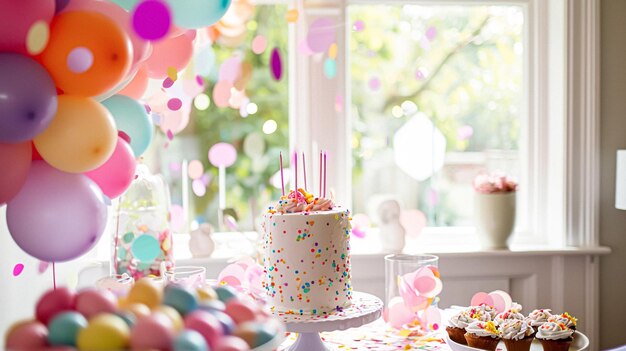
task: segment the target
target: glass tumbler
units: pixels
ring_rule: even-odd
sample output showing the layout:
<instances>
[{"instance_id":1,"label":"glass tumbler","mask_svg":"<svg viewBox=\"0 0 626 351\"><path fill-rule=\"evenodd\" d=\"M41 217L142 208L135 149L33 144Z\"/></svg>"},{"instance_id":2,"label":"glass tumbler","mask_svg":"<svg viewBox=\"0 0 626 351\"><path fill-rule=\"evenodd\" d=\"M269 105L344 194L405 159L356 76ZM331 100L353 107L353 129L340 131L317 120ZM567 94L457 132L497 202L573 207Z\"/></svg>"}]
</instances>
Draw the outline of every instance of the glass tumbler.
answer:
<instances>
[{"instance_id":1,"label":"glass tumbler","mask_svg":"<svg viewBox=\"0 0 626 351\"><path fill-rule=\"evenodd\" d=\"M388 322L394 327L398 329L403 325L417 322L420 318L421 312L432 306L436 307L437 300L436 296L441 289L438 268L438 256L426 254L411 255L407 254L391 254L385 256L385 307Z\"/></svg>"}]
</instances>

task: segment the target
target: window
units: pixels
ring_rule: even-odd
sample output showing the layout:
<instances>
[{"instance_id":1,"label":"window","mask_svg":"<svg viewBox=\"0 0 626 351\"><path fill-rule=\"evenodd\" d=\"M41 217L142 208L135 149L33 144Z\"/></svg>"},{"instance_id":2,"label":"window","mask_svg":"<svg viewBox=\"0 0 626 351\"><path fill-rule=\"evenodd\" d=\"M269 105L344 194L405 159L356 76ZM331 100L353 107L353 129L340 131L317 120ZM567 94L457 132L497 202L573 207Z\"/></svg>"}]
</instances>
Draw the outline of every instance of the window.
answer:
<instances>
[{"instance_id":1,"label":"window","mask_svg":"<svg viewBox=\"0 0 626 351\"><path fill-rule=\"evenodd\" d=\"M377 217L372 210L377 198L390 197L398 199L405 209L419 209L423 214L429 227L472 227L473 196L472 179L480 172L500 171L519 179L527 167L520 156L520 145L527 142L522 133L525 122L524 61L524 8L516 5L488 6L368 5L357 4L349 7L349 23L353 23L350 39L350 83L352 94L351 118L352 126L352 154L353 210L357 213L368 213ZM526 208L519 206L518 227L525 227ZM528 189L527 184L521 184L520 193Z\"/></svg>"},{"instance_id":2,"label":"window","mask_svg":"<svg viewBox=\"0 0 626 351\"><path fill-rule=\"evenodd\" d=\"M189 103L190 113L189 123L169 140L165 130L158 133L158 138L153 145L156 156L152 163L155 169L163 174L169 183L174 213L185 218L176 228L176 232L187 232L202 223L211 223L217 231L247 231L254 230L256 220L263 212L270 201L280 196L280 183L275 184L279 151L288 150L288 61L286 5L252 5L245 1L233 2L233 9L218 24L208 31L200 30L196 37L193 60L188 70L201 77L205 90ZM213 145L222 142L232 145L237 153L236 162L225 171L225 193L226 217L219 220L219 170L206 156ZM280 80L275 79L269 69L271 56L276 49L283 63ZM215 101L218 82L230 79L223 105Z\"/></svg>"}]
</instances>

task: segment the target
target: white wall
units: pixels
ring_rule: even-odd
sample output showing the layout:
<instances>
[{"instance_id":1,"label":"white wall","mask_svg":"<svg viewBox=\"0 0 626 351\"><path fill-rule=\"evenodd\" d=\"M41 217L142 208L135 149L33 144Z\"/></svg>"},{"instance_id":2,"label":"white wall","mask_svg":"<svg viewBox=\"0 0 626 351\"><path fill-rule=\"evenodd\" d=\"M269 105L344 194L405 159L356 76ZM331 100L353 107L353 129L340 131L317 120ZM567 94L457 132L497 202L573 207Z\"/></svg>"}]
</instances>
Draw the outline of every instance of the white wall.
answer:
<instances>
[{"instance_id":1,"label":"white wall","mask_svg":"<svg viewBox=\"0 0 626 351\"><path fill-rule=\"evenodd\" d=\"M602 349L626 344L626 334L623 330L626 313L626 211L616 210L614 205L616 149L626 149L626 0L602 0L601 5L601 173L600 234L600 244L612 247L612 254L601 258L600 299L600 338Z\"/></svg>"}]
</instances>

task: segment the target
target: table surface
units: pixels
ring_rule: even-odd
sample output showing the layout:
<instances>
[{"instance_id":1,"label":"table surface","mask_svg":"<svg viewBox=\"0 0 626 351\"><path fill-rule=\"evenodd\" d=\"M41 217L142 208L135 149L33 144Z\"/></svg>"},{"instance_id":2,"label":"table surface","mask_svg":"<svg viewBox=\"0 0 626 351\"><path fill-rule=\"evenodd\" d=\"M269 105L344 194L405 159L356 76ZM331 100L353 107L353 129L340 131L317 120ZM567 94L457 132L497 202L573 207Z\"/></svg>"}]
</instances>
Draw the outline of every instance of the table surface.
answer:
<instances>
[{"instance_id":1,"label":"table surface","mask_svg":"<svg viewBox=\"0 0 626 351\"><path fill-rule=\"evenodd\" d=\"M446 351L451 350L445 342L439 335L427 336L418 336L410 335L410 330L403 330L399 331L389 328L381 318L371 323L358 328L354 328L341 331L323 332L321 335L322 339L331 350L367 350L386 351L409 350ZM290 345L296 340L296 333L290 333L278 349L280 351L287 350Z\"/></svg>"}]
</instances>

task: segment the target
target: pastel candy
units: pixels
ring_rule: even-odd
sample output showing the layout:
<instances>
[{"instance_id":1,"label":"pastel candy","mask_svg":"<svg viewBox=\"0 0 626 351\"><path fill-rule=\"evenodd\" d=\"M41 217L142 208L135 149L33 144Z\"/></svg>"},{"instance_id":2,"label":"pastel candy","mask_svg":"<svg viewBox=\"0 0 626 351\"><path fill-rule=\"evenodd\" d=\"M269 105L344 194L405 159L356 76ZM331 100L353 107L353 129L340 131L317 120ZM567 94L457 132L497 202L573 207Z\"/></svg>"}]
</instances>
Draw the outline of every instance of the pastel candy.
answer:
<instances>
[{"instance_id":1,"label":"pastel candy","mask_svg":"<svg viewBox=\"0 0 626 351\"><path fill-rule=\"evenodd\" d=\"M80 350L98 351L103 350L115 350L127 348L130 338L130 329L124 320L118 316L110 314L101 314L90 320L88 326L80 331L77 338L77 345Z\"/></svg>"},{"instance_id":2,"label":"pastel candy","mask_svg":"<svg viewBox=\"0 0 626 351\"><path fill-rule=\"evenodd\" d=\"M240 338L235 336L225 336L219 340L214 350L217 351L246 351L250 349L250 348L247 342Z\"/></svg>"},{"instance_id":3,"label":"pastel candy","mask_svg":"<svg viewBox=\"0 0 626 351\"><path fill-rule=\"evenodd\" d=\"M197 331L201 334L209 346L213 349L219 339L223 334L222 326L216 317L207 311L197 310L192 312L185 317L185 328Z\"/></svg>"},{"instance_id":4,"label":"pastel candy","mask_svg":"<svg viewBox=\"0 0 626 351\"><path fill-rule=\"evenodd\" d=\"M217 294L214 289L208 286L203 286L205 287L198 288L197 291L198 299L201 301L215 300L218 298Z\"/></svg>"},{"instance_id":5,"label":"pastel candy","mask_svg":"<svg viewBox=\"0 0 626 351\"><path fill-rule=\"evenodd\" d=\"M42 349L47 345L48 331L45 326L39 321L32 320L30 321L24 321L13 325L6 333L5 346L6 349L13 349L18 350L22 349L26 350L31 349L31 350Z\"/></svg>"},{"instance_id":6,"label":"pastel candy","mask_svg":"<svg viewBox=\"0 0 626 351\"><path fill-rule=\"evenodd\" d=\"M232 299L227 302L225 312L238 324L248 321L255 320L258 309L253 303L245 300Z\"/></svg>"},{"instance_id":7,"label":"pastel candy","mask_svg":"<svg viewBox=\"0 0 626 351\"><path fill-rule=\"evenodd\" d=\"M81 313L84 317L88 319L100 313L114 313L116 310L117 304L115 295L111 292L107 290L86 289L79 292L76 298L76 310Z\"/></svg>"},{"instance_id":8,"label":"pastel candy","mask_svg":"<svg viewBox=\"0 0 626 351\"><path fill-rule=\"evenodd\" d=\"M174 342L174 351L208 351L208 346L205 340L201 334L194 330L185 330L177 336Z\"/></svg>"},{"instance_id":9,"label":"pastel candy","mask_svg":"<svg viewBox=\"0 0 626 351\"><path fill-rule=\"evenodd\" d=\"M229 300L236 297L237 296L237 292L231 287L227 285L225 286L220 286L216 288L215 289L216 292L219 300L225 303Z\"/></svg>"},{"instance_id":10,"label":"pastel candy","mask_svg":"<svg viewBox=\"0 0 626 351\"><path fill-rule=\"evenodd\" d=\"M255 322L246 322L239 325L237 329L235 330L234 335L242 339L252 348L254 348L264 344L272 340L276 333L272 329L269 325L259 323Z\"/></svg>"},{"instance_id":11,"label":"pastel candy","mask_svg":"<svg viewBox=\"0 0 626 351\"><path fill-rule=\"evenodd\" d=\"M150 349L169 349L174 341L174 329L171 321L164 313L156 312L151 315L138 320L132 330L131 338L130 342L133 349L143 350Z\"/></svg>"},{"instance_id":12,"label":"pastel candy","mask_svg":"<svg viewBox=\"0 0 626 351\"><path fill-rule=\"evenodd\" d=\"M65 311L72 311L74 308L74 304L75 294L65 287L60 287L60 288L46 292L37 303L35 312L37 320L46 325L48 324L50 320L58 314Z\"/></svg>"},{"instance_id":13,"label":"pastel candy","mask_svg":"<svg viewBox=\"0 0 626 351\"><path fill-rule=\"evenodd\" d=\"M218 310L206 310L210 313L216 317L222 326L223 332L226 335L231 335L235 327L235 323L231 317L225 313Z\"/></svg>"},{"instance_id":14,"label":"pastel candy","mask_svg":"<svg viewBox=\"0 0 626 351\"><path fill-rule=\"evenodd\" d=\"M195 291L188 288L181 286L171 285L165 288L163 303L167 305L172 307L182 315L185 315L190 312L196 309L198 305L197 299L195 295Z\"/></svg>"},{"instance_id":15,"label":"pastel candy","mask_svg":"<svg viewBox=\"0 0 626 351\"><path fill-rule=\"evenodd\" d=\"M178 332L182 330L184 325L181 315L177 312L177 310L172 307L166 305L162 305L153 310L156 312L159 312L163 314L170 319L171 322L175 331Z\"/></svg>"},{"instance_id":16,"label":"pastel candy","mask_svg":"<svg viewBox=\"0 0 626 351\"><path fill-rule=\"evenodd\" d=\"M56 315L50 322L48 328L48 341L50 345L59 346L59 345L72 346L76 346L76 342L78 334L81 330L87 327L88 323L86 318L78 312L66 312Z\"/></svg>"},{"instance_id":17,"label":"pastel candy","mask_svg":"<svg viewBox=\"0 0 626 351\"><path fill-rule=\"evenodd\" d=\"M129 303L136 302L144 304L150 308L154 308L158 306L161 302L163 294L162 290L151 280L147 278L142 278L136 282L130 291L127 299Z\"/></svg>"},{"instance_id":18,"label":"pastel candy","mask_svg":"<svg viewBox=\"0 0 626 351\"><path fill-rule=\"evenodd\" d=\"M224 311L226 307L226 306L222 301L218 300L208 300L210 301L205 301L201 302L198 308L204 310L213 310Z\"/></svg>"}]
</instances>

